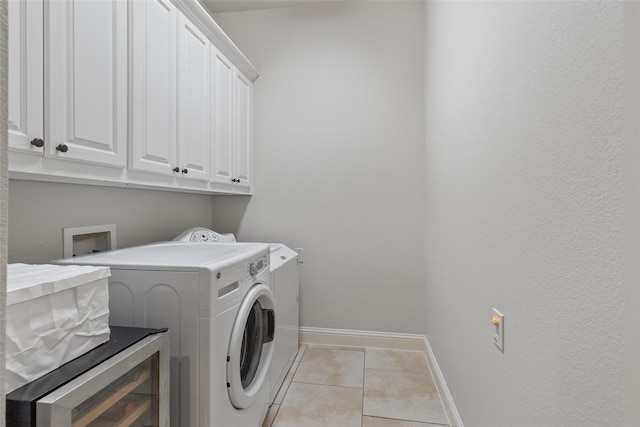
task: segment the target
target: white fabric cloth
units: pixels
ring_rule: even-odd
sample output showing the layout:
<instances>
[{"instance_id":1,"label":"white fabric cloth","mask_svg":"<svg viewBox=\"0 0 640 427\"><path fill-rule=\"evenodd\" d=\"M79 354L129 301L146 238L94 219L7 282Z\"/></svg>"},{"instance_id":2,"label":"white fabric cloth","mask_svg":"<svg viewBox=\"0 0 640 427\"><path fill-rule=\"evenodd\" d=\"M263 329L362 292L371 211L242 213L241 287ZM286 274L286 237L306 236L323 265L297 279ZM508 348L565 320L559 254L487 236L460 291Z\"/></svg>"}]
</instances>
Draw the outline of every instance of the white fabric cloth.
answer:
<instances>
[{"instance_id":1,"label":"white fabric cloth","mask_svg":"<svg viewBox=\"0 0 640 427\"><path fill-rule=\"evenodd\" d=\"M6 342L5 346L6 364L6 393L10 392L36 379L108 341L110 337L108 283L109 267L12 264L8 264L7 272Z\"/></svg>"}]
</instances>

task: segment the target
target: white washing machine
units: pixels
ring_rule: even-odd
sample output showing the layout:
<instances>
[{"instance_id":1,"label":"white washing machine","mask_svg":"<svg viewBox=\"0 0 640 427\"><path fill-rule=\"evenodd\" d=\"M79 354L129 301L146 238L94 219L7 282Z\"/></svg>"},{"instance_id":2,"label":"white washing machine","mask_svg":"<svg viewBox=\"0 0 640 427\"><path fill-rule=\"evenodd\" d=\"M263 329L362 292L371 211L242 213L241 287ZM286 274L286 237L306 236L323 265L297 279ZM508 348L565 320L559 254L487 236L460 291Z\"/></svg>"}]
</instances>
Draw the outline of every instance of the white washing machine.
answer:
<instances>
[{"instance_id":1,"label":"white washing machine","mask_svg":"<svg viewBox=\"0 0 640 427\"><path fill-rule=\"evenodd\" d=\"M270 287L275 299L275 318L276 326L274 347L270 370L270 389L269 404L273 403L282 384L298 352L299 340L299 261L298 253L283 244L270 243ZM229 243L236 242L235 236L231 234L220 234L206 228L196 227L185 231L175 238L174 241L183 242L216 243Z\"/></svg>"},{"instance_id":2,"label":"white washing machine","mask_svg":"<svg viewBox=\"0 0 640 427\"><path fill-rule=\"evenodd\" d=\"M110 324L120 326L169 327L171 347L170 395L171 399L171 427L260 427L269 405L269 369L273 351L273 339L275 334L274 299L270 289L269 244L245 243L207 245L177 242L163 242L62 260L57 263L110 266L112 275L109 280L110 308Z\"/></svg>"}]
</instances>

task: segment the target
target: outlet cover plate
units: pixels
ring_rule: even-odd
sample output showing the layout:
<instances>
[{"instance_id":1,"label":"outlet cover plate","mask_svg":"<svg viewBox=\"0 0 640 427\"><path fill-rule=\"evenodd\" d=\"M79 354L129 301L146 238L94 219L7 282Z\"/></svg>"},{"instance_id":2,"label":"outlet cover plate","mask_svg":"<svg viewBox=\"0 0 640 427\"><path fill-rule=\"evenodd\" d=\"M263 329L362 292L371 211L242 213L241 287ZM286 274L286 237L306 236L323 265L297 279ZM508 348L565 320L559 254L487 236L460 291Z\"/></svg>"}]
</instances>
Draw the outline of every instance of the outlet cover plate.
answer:
<instances>
[{"instance_id":1,"label":"outlet cover plate","mask_svg":"<svg viewBox=\"0 0 640 427\"><path fill-rule=\"evenodd\" d=\"M494 325L494 333L493 340L494 338L494 343L499 350L504 353L504 315L496 309L494 307L493 312L493 316L497 316L500 322L496 325Z\"/></svg>"}]
</instances>

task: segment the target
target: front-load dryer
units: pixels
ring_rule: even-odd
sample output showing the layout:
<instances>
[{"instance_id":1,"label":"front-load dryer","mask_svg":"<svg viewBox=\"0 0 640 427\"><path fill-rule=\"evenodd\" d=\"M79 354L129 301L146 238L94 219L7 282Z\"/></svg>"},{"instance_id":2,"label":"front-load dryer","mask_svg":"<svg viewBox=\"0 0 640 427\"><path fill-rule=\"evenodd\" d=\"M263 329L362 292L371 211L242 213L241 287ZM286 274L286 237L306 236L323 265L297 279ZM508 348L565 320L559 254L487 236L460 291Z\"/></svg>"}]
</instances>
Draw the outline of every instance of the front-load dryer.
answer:
<instances>
[{"instance_id":1,"label":"front-load dryer","mask_svg":"<svg viewBox=\"0 0 640 427\"><path fill-rule=\"evenodd\" d=\"M292 249L280 243L270 243L270 285L275 301L275 308L276 327L270 371L270 390L269 403L274 402L288 372L291 367L298 352L299 338L299 263L298 253ZM174 242L212 243L212 244L236 242L235 236L231 234L220 234L212 230L201 227L196 227L187 230L175 238Z\"/></svg>"},{"instance_id":2,"label":"front-load dryer","mask_svg":"<svg viewBox=\"0 0 640 427\"><path fill-rule=\"evenodd\" d=\"M268 407L269 383L269 368L273 350L274 324L274 299L269 286L269 244L245 243L206 245L190 243L165 242L61 260L57 263L110 266L112 274L109 281L110 307L110 324L119 326L166 327L170 329L170 371L171 427L260 427Z\"/></svg>"}]
</instances>

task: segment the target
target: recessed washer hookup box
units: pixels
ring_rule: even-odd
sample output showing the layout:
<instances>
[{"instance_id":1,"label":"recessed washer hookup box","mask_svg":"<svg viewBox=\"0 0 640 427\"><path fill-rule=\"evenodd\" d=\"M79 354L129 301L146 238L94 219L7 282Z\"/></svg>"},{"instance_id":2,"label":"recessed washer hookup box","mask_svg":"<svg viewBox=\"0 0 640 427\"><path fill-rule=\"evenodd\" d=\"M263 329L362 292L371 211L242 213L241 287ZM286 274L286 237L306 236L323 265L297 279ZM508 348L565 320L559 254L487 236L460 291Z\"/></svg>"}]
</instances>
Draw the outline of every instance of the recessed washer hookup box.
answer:
<instances>
[{"instance_id":1,"label":"recessed washer hookup box","mask_svg":"<svg viewBox=\"0 0 640 427\"><path fill-rule=\"evenodd\" d=\"M7 272L6 345L6 394L32 381L108 341L110 336L108 283L109 267L14 264L8 264Z\"/></svg>"}]
</instances>

